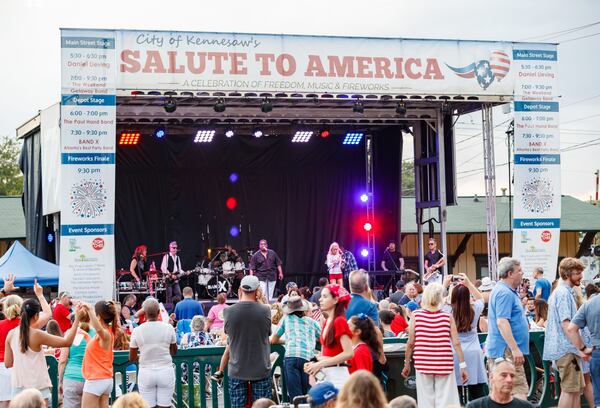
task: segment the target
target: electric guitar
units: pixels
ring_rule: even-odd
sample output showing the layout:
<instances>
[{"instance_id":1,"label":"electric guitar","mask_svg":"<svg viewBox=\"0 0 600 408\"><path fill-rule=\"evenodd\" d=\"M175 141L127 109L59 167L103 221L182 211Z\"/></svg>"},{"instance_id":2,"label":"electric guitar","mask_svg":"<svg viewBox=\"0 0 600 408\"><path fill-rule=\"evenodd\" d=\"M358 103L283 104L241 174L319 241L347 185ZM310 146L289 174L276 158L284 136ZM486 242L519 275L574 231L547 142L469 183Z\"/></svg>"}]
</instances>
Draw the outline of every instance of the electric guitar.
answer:
<instances>
[{"instance_id":1,"label":"electric guitar","mask_svg":"<svg viewBox=\"0 0 600 408\"><path fill-rule=\"evenodd\" d=\"M165 278L166 284L171 285L179 282L180 279L191 274L195 272L197 272L197 268L193 268L195 269L184 271L171 273L167 273Z\"/></svg>"}]
</instances>

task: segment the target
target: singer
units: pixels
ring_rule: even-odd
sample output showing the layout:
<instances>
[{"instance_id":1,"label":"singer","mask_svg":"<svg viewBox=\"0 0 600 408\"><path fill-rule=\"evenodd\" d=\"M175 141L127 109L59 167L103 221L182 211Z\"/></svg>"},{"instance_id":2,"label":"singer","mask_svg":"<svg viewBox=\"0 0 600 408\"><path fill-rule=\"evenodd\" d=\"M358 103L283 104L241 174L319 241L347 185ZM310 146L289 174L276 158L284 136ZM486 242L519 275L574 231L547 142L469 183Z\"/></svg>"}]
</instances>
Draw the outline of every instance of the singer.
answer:
<instances>
[{"instance_id":1,"label":"singer","mask_svg":"<svg viewBox=\"0 0 600 408\"><path fill-rule=\"evenodd\" d=\"M130 271L131 275L135 280L136 282L140 282L141 279L145 277L145 275L148 269L147 260L147 249L146 245L140 245L135 248L130 265Z\"/></svg>"},{"instance_id":2,"label":"singer","mask_svg":"<svg viewBox=\"0 0 600 408\"><path fill-rule=\"evenodd\" d=\"M250 275L256 274L260 282L260 285L264 294L268 296L269 303L273 297L277 276L281 280L283 280L282 262L276 252L268 248L267 240L261 239L259 242L259 250L254 253L250 259L249 266Z\"/></svg>"},{"instance_id":3,"label":"singer","mask_svg":"<svg viewBox=\"0 0 600 408\"><path fill-rule=\"evenodd\" d=\"M330 245L325 264L326 264L328 269L330 284L337 284L343 287L343 278L342 269L345 262L337 242L334 242Z\"/></svg>"}]
</instances>

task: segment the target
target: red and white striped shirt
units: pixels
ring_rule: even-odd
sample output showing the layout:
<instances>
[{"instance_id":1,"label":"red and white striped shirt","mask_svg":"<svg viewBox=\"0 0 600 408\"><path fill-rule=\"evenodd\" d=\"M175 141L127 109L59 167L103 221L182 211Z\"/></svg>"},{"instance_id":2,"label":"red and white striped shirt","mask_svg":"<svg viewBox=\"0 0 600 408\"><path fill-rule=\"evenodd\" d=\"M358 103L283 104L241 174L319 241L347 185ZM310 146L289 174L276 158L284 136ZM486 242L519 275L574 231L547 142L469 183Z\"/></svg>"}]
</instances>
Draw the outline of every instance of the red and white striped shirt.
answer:
<instances>
[{"instance_id":1,"label":"red and white striped shirt","mask_svg":"<svg viewBox=\"0 0 600 408\"><path fill-rule=\"evenodd\" d=\"M415 311L413 317L415 320L415 344L413 356L415 369L422 374L435 375L448 375L453 373L454 369L454 364L453 353L451 344L450 323L450 314L444 311L431 312L423 309Z\"/></svg>"}]
</instances>

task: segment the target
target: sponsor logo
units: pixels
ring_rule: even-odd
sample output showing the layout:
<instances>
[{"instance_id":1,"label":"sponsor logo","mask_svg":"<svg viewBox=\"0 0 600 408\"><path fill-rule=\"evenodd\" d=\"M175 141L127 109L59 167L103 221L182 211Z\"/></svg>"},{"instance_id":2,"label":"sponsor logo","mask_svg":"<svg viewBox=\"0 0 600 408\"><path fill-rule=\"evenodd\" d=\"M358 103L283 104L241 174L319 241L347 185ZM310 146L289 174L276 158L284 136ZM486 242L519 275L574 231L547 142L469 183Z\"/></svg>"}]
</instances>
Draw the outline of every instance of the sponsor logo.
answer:
<instances>
[{"instance_id":1,"label":"sponsor logo","mask_svg":"<svg viewBox=\"0 0 600 408\"><path fill-rule=\"evenodd\" d=\"M104 240L102 238L98 237L92 241L92 248L95 250L99 251L103 249L105 244Z\"/></svg>"},{"instance_id":2,"label":"sponsor logo","mask_svg":"<svg viewBox=\"0 0 600 408\"><path fill-rule=\"evenodd\" d=\"M81 248L77 245L77 239L75 238L70 238L69 241L69 247L68 251L71 252L76 252L76 251Z\"/></svg>"},{"instance_id":3,"label":"sponsor logo","mask_svg":"<svg viewBox=\"0 0 600 408\"><path fill-rule=\"evenodd\" d=\"M548 243L552 239L552 235L550 231L546 230L541 233L541 239L544 243Z\"/></svg>"}]
</instances>

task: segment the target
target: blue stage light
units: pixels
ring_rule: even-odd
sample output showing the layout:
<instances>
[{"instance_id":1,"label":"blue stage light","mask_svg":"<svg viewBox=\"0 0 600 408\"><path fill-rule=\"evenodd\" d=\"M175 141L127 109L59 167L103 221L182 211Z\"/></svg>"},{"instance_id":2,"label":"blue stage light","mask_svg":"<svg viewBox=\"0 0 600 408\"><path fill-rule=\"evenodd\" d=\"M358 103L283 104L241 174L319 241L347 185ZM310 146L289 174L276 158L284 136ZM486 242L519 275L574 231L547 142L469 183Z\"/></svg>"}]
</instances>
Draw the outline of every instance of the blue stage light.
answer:
<instances>
[{"instance_id":1,"label":"blue stage light","mask_svg":"<svg viewBox=\"0 0 600 408\"><path fill-rule=\"evenodd\" d=\"M54 234L52 233L48 233L47 238L48 243L52 243L54 240Z\"/></svg>"},{"instance_id":2,"label":"blue stage light","mask_svg":"<svg viewBox=\"0 0 600 408\"><path fill-rule=\"evenodd\" d=\"M154 131L154 136L159 139L161 139L166 136L166 129L163 127L157 127Z\"/></svg>"},{"instance_id":3,"label":"blue stage light","mask_svg":"<svg viewBox=\"0 0 600 408\"><path fill-rule=\"evenodd\" d=\"M347 133L343 141L344 146L345 145L357 145L361 142L364 135L364 133Z\"/></svg>"},{"instance_id":4,"label":"blue stage light","mask_svg":"<svg viewBox=\"0 0 600 408\"><path fill-rule=\"evenodd\" d=\"M363 257L367 257L369 256L369 252L368 249L364 248L360 252Z\"/></svg>"},{"instance_id":5,"label":"blue stage light","mask_svg":"<svg viewBox=\"0 0 600 408\"><path fill-rule=\"evenodd\" d=\"M231 236L233 237L237 237L239 235L239 231L238 227L234 226L232 226L229 231Z\"/></svg>"},{"instance_id":6,"label":"blue stage light","mask_svg":"<svg viewBox=\"0 0 600 408\"><path fill-rule=\"evenodd\" d=\"M363 202L367 202L368 200L368 195L365 193L363 193L362 195L361 193L360 200Z\"/></svg>"},{"instance_id":7,"label":"blue stage light","mask_svg":"<svg viewBox=\"0 0 600 408\"><path fill-rule=\"evenodd\" d=\"M230 174L229 179L231 183L235 183L237 182L239 177L237 173L234 172Z\"/></svg>"}]
</instances>

